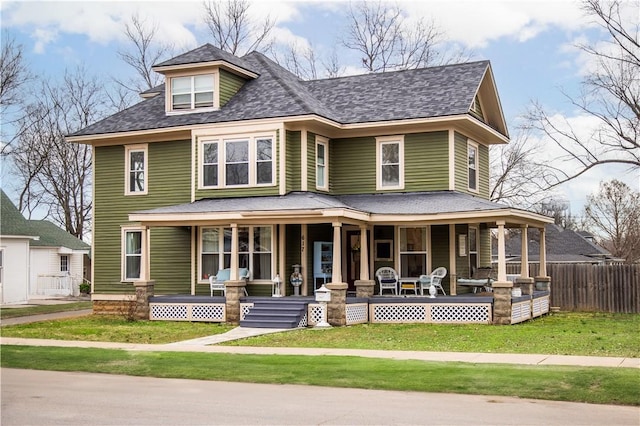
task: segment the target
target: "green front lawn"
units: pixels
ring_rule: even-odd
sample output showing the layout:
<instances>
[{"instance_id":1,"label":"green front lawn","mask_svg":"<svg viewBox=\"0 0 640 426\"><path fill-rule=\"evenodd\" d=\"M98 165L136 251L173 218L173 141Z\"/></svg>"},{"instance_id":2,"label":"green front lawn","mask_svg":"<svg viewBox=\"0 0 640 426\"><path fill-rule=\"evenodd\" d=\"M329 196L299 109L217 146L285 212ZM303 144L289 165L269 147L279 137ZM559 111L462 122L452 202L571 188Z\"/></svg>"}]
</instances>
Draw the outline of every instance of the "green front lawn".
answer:
<instances>
[{"instance_id":1,"label":"green front lawn","mask_svg":"<svg viewBox=\"0 0 640 426\"><path fill-rule=\"evenodd\" d=\"M293 332L267 335L226 343L225 345L246 346L301 347L428 351L499 353L517 353L633 357L640 357L640 314L571 313L551 313L531 321L509 326L475 325L389 324L369 324L320 330L307 329Z\"/></svg>"},{"instance_id":2,"label":"green front lawn","mask_svg":"<svg viewBox=\"0 0 640 426\"><path fill-rule=\"evenodd\" d=\"M92 309L92 302L88 301L84 301L82 302L60 303L61 304L44 305L32 306L20 308L0 308L0 318L5 319L34 315L72 311L90 309Z\"/></svg>"}]
</instances>

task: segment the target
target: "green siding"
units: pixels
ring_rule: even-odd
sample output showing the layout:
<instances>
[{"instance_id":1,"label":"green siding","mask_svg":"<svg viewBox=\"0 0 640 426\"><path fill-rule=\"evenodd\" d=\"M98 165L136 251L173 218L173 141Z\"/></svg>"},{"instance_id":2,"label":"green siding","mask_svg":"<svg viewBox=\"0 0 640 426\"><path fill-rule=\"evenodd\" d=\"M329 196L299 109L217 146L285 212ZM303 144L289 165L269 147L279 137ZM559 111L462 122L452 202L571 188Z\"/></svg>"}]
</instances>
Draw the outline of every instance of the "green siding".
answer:
<instances>
[{"instance_id":1,"label":"green siding","mask_svg":"<svg viewBox=\"0 0 640 426\"><path fill-rule=\"evenodd\" d=\"M478 186L479 191L476 193L468 190L468 180L467 145L468 137L456 132L454 138L455 154L455 190L479 196L485 198L489 198L489 147L478 143L478 175L479 179Z\"/></svg>"},{"instance_id":2,"label":"green siding","mask_svg":"<svg viewBox=\"0 0 640 426\"><path fill-rule=\"evenodd\" d=\"M132 284L128 283L121 283L121 225L132 225L127 219L130 212L154 208L169 205L190 202L190 140L170 142L152 143L148 145L148 195L124 196L124 177L125 151L123 146L94 147L94 251L92 255L94 266L94 292L99 293L114 293L133 292ZM153 265L178 261L179 265L175 265L174 278L187 277L186 281L169 285L167 281L161 280L160 288L180 289L180 294L190 291L189 274L189 264L181 262L182 255L175 256L175 252L180 250L173 239L180 231L165 231L152 232L151 251L154 255L150 273L151 279L157 279ZM161 250L168 246L173 247L171 251ZM183 249L189 252L189 244ZM158 253L154 253L156 247L160 247ZM181 238L178 243L183 243Z\"/></svg>"},{"instance_id":3,"label":"green siding","mask_svg":"<svg viewBox=\"0 0 640 426\"><path fill-rule=\"evenodd\" d=\"M404 150L405 168L405 187L404 191L422 191L445 190L449 189L448 181L449 177L448 146L448 132L440 132L413 134L409 134L405 136Z\"/></svg>"},{"instance_id":4,"label":"green siding","mask_svg":"<svg viewBox=\"0 0 640 426\"><path fill-rule=\"evenodd\" d=\"M220 107L222 107L241 89L245 82L243 78L236 75L227 71L220 69Z\"/></svg>"},{"instance_id":5,"label":"green siding","mask_svg":"<svg viewBox=\"0 0 640 426\"><path fill-rule=\"evenodd\" d=\"M481 225L479 233L479 266L484 267L491 266L492 251L491 250L491 233L490 229L485 226L487 225Z\"/></svg>"},{"instance_id":6,"label":"green siding","mask_svg":"<svg viewBox=\"0 0 640 426\"><path fill-rule=\"evenodd\" d=\"M442 132L407 134L404 140L404 159L405 187L396 192L444 190L449 189L448 181L449 175L448 166L448 132ZM375 137L363 137L332 140L330 144L330 183L333 194L389 192L376 190L376 142Z\"/></svg>"},{"instance_id":7,"label":"green siding","mask_svg":"<svg viewBox=\"0 0 640 426\"><path fill-rule=\"evenodd\" d=\"M458 278L467 278L471 276L469 265L469 256L459 256L459 248L458 243L459 239L459 235L468 235L468 224L457 224L455 228L455 238L456 244L455 248L456 258L456 270ZM458 294L468 293L472 292L472 287L458 286L457 291Z\"/></svg>"},{"instance_id":8,"label":"green siding","mask_svg":"<svg viewBox=\"0 0 640 426\"><path fill-rule=\"evenodd\" d=\"M191 244L191 231L185 227L158 227L156 228L151 228L151 234L150 238L152 247L150 260L151 266L151 278L155 283L154 294L186 294L190 293L190 284L191 276L190 272L191 260L190 244Z\"/></svg>"},{"instance_id":9,"label":"green siding","mask_svg":"<svg viewBox=\"0 0 640 426\"><path fill-rule=\"evenodd\" d=\"M301 191L301 131L286 131L286 188L287 192L294 191Z\"/></svg>"},{"instance_id":10,"label":"green siding","mask_svg":"<svg viewBox=\"0 0 640 426\"><path fill-rule=\"evenodd\" d=\"M362 193L376 193L376 142L374 137L364 137L362 138L332 139L329 145L329 181L331 192L335 194Z\"/></svg>"},{"instance_id":11,"label":"green siding","mask_svg":"<svg viewBox=\"0 0 640 426\"><path fill-rule=\"evenodd\" d=\"M274 155L275 168L274 181L274 185L255 187L229 188L215 189L196 189L195 194L195 199L210 198L238 197L245 196L254 196L277 195L279 194L279 189L278 185L279 179L279 147L280 143L279 132L276 130L276 145ZM196 152L198 166L195 172L196 176L195 177L197 183L198 181L201 170L201 162L199 152ZM199 144L196 145L196 151L200 148Z\"/></svg>"}]
</instances>

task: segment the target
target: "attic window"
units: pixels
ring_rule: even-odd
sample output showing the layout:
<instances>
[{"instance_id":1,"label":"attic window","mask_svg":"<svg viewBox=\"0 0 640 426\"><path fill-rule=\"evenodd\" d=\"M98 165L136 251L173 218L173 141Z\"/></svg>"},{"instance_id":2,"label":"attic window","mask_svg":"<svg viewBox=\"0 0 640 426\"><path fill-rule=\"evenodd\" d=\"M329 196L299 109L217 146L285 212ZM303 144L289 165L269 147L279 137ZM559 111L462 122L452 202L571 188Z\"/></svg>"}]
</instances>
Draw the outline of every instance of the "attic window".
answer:
<instances>
[{"instance_id":1,"label":"attic window","mask_svg":"<svg viewBox=\"0 0 640 426\"><path fill-rule=\"evenodd\" d=\"M171 98L172 110L187 110L203 108L214 108L214 74L204 74L200 75L171 78Z\"/></svg>"}]
</instances>

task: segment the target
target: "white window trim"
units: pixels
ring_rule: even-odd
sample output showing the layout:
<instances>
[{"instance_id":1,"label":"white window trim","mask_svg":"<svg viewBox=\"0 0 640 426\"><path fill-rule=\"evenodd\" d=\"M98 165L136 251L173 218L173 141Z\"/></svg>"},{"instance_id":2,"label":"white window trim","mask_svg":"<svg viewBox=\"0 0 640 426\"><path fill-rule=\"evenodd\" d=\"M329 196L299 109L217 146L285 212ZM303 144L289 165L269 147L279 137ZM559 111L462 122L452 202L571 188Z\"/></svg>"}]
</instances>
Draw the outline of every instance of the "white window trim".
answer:
<instances>
[{"instance_id":1,"label":"white window trim","mask_svg":"<svg viewBox=\"0 0 640 426\"><path fill-rule=\"evenodd\" d=\"M126 283L130 283L144 279L146 275L146 265L147 245L146 241L147 239L147 233L145 227L135 226L123 226L121 229L121 282ZM141 256L140 275L137 279L127 278L126 275L126 234L129 232L141 232Z\"/></svg>"},{"instance_id":2,"label":"white window trim","mask_svg":"<svg viewBox=\"0 0 640 426\"><path fill-rule=\"evenodd\" d=\"M59 261L60 259L59 266L59 272L65 272L69 274L70 274L71 270L71 256L69 255L64 255L64 254L59 256ZM66 270L63 270L63 262L62 262L66 257Z\"/></svg>"},{"instance_id":3,"label":"white window trim","mask_svg":"<svg viewBox=\"0 0 640 426\"><path fill-rule=\"evenodd\" d=\"M168 115L177 115L203 112L219 110L220 106L219 90L220 84L220 75L218 69L211 69L200 72L183 72L167 75L165 78L165 113ZM173 110L172 88L171 85L173 78L188 77L194 77L200 75L206 75L208 74L213 75L214 82L213 87L213 107L185 109ZM192 106L193 104L193 96L192 98Z\"/></svg>"},{"instance_id":4,"label":"white window trim","mask_svg":"<svg viewBox=\"0 0 640 426\"><path fill-rule=\"evenodd\" d=\"M149 167L148 144L138 144L136 145L129 145L125 146L125 189L124 194L128 196L131 195L135 196L138 195L148 195L149 179ZM130 153L139 151L144 153L144 187L143 191L130 191L130 168L131 164Z\"/></svg>"},{"instance_id":5,"label":"white window trim","mask_svg":"<svg viewBox=\"0 0 640 426\"><path fill-rule=\"evenodd\" d=\"M203 253L202 234L205 229L218 229L218 246L220 251L218 253L218 268L221 269L224 265L224 256L231 253L224 251L224 229L230 227L222 226L200 226L198 232L198 262L197 280L198 284L206 284L210 282L206 279L202 279L202 257ZM254 225L238 226L249 228L249 258L250 266L252 266L253 256L256 253L254 249L254 229L263 227L271 229L271 247L269 252L271 255L271 272L276 271L275 236L274 238L275 229L274 225ZM271 279L266 279L252 280L253 276L253 268L249 267L249 271L251 275L250 279L252 283L272 283Z\"/></svg>"},{"instance_id":6,"label":"white window trim","mask_svg":"<svg viewBox=\"0 0 640 426\"><path fill-rule=\"evenodd\" d=\"M417 226L398 226L396 230L396 236L398 251L397 256L398 254L398 271L402 271L402 254L424 254L425 258L425 267L426 269L425 274L428 274L432 272L430 258L430 253L431 249L430 245L431 237L431 227L429 226L415 225ZM421 228L425 229L425 250L417 251L402 251L402 245L401 236L402 234L401 229L409 229L412 228Z\"/></svg>"},{"instance_id":7,"label":"white window trim","mask_svg":"<svg viewBox=\"0 0 640 426\"><path fill-rule=\"evenodd\" d=\"M265 187L276 186L276 167L277 139L275 133L260 133L262 134L240 135L231 135L213 138L205 137L199 139L198 150L198 189L246 188ZM246 139L249 143L249 183L238 185L226 185L226 142L245 141ZM272 157L271 161L272 167L272 182L257 184L257 139L271 139L272 143ZM204 145L208 143L218 143L218 186L205 186L203 169L204 165Z\"/></svg>"},{"instance_id":8,"label":"white window trim","mask_svg":"<svg viewBox=\"0 0 640 426\"><path fill-rule=\"evenodd\" d=\"M480 153L478 144L470 139L468 139L467 142L466 160L467 180L467 186L468 190L475 193L479 193L479 157ZM475 158L475 178L476 188L471 188L469 185L470 176L469 175L469 149L470 147L474 148L476 153Z\"/></svg>"},{"instance_id":9,"label":"white window trim","mask_svg":"<svg viewBox=\"0 0 640 426\"><path fill-rule=\"evenodd\" d=\"M405 166L404 157L404 135L398 135L394 136L376 137L376 190L393 190L404 189L404 170ZM383 186L381 169L382 165L382 160L381 155L382 145L393 143L398 144L399 146L399 181L397 186Z\"/></svg>"},{"instance_id":10,"label":"white window trim","mask_svg":"<svg viewBox=\"0 0 640 426\"><path fill-rule=\"evenodd\" d=\"M315 161L315 165L316 169L315 171L316 177L316 189L325 191L329 191L329 141L327 138L316 136ZM325 162L324 167L324 176L325 178L323 186L317 186L318 155L318 146L321 145L324 147L324 158Z\"/></svg>"},{"instance_id":11,"label":"white window trim","mask_svg":"<svg viewBox=\"0 0 640 426\"><path fill-rule=\"evenodd\" d=\"M468 246L469 262L471 262L472 255L475 254L476 261L476 265L470 265L471 268L477 268L480 262L480 231L479 227L475 226L469 226L468 231ZM476 246L475 248L471 246L471 234L472 230L474 231L476 236L475 241Z\"/></svg>"}]
</instances>

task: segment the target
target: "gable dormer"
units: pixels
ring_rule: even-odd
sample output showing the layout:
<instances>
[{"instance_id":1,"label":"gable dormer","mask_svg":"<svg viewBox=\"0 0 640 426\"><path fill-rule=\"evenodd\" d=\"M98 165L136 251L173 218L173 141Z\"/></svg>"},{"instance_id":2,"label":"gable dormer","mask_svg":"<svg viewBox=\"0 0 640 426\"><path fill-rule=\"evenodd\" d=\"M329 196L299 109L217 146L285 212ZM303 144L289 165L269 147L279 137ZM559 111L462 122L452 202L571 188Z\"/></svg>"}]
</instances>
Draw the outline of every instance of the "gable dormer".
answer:
<instances>
[{"instance_id":1,"label":"gable dormer","mask_svg":"<svg viewBox=\"0 0 640 426\"><path fill-rule=\"evenodd\" d=\"M490 65L488 65L483 76L480 84L471 102L469 109L469 113L476 118L485 123L502 134L508 137L508 132L501 105L497 91L492 71Z\"/></svg>"},{"instance_id":2,"label":"gable dormer","mask_svg":"<svg viewBox=\"0 0 640 426\"><path fill-rule=\"evenodd\" d=\"M167 114L174 114L213 111L220 109L238 92L247 81L258 77L258 73L254 72L242 59L221 50L209 44L204 45L184 54L168 60L152 67L153 70L165 76L165 110Z\"/></svg>"}]
</instances>

